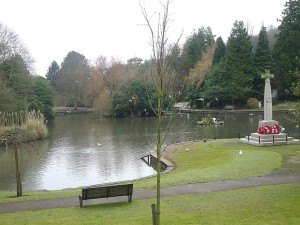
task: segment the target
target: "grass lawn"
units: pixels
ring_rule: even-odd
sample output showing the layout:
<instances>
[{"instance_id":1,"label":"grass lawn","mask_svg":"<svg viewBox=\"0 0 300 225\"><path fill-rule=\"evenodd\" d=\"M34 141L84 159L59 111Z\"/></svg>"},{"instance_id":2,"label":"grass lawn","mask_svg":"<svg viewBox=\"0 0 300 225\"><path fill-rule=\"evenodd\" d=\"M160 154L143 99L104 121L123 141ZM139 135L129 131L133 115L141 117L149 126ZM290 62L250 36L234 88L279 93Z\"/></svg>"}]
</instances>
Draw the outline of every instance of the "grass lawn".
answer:
<instances>
[{"instance_id":1,"label":"grass lawn","mask_svg":"<svg viewBox=\"0 0 300 225\"><path fill-rule=\"evenodd\" d=\"M228 139L226 140L217 140L213 141L194 143L182 146L178 145L178 149L170 154L170 158L176 165L175 170L162 176L162 186L166 186L173 185L200 182L254 177L267 175L274 171L280 173L300 173L300 145L273 146L269 147L260 147L239 143L237 139ZM58 191L40 191L24 193L24 197L16 198L8 198L17 194L14 192L0 192L0 203L41 199L55 198L73 196L78 196L80 193L80 189L67 189ZM154 188L156 183L156 178L150 178L134 182L134 189L149 188ZM243 150L243 155L239 156L239 150Z\"/></svg>"},{"instance_id":2,"label":"grass lawn","mask_svg":"<svg viewBox=\"0 0 300 225\"><path fill-rule=\"evenodd\" d=\"M296 225L300 224L300 183L266 186L194 195L186 195L162 198L162 209L161 222L166 225L205 224L250 224L283 224ZM164 186L196 182L244 178L262 176L272 173L300 173L300 145L295 145L264 147L258 147L239 143L236 139L209 141L205 143L194 143L178 147L175 151L170 154L170 158L176 165L175 170L162 176L162 185ZM36 225L40 224L89 225L97 224L114 225L122 224L138 225L151 224L151 204L156 202L155 199L136 200L131 203L124 202L111 204L88 206L82 209L77 207L2 214L0 214L0 225L20 224ZM59 191L40 191L24 193L25 197L15 198L8 198L16 194L12 192L0 192L0 203L72 196L78 196L80 189L67 189ZM134 188L153 188L156 181L154 177L134 182ZM243 154L239 155L241 149Z\"/></svg>"},{"instance_id":3,"label":"grass lawn","mask_svg":"<svg viewBox=\"0 0 300 225\"><path fill-rule=\"evenodd\" d=\"M261 224L272 225L296 225L300 224L300 183L287 184L257 187L195 195L186 195L162 198L162 206L161 223L167 225L205 224L214 225L249 225ZM52 224L77 225L92 225L96 224L111 225L139 225L152 224L151 219L151 212L150 205L155 202L155 198L145 200L136 200L131 203L126 202L102 205L87 206L83 209L75 208L54 209L4 214L0 214L0 221L1 225L23 225L27 224L34 225L48 225Z\"/></svg>"},{"instance_id":4,"label":"grass lawn","mask_svg":"<svg viewBox=\"0 0 300 225\"><path fill-rule=\"evenodd\" d=\"M215 181L219 180L238 179L253 177L264 176L269 174L273 171L284 171L288 173L300 173L300 145L273 146L267 147L260 147L239 143L237 139L228 139L226 140L219 140L209 141L205 143L195 143L183 146L178 146L178 149L171 154L170 158L176 165L175 170L168 174L165 174L162 179L162 186L199 182ZM135 187L142 188L154 187L155 182L155 178L142 180L135 183ZM290 163L290 157L295 157L294 161ZM239 150L242 150L243 154L239 155Z\"/></svg>"}]
</instances>

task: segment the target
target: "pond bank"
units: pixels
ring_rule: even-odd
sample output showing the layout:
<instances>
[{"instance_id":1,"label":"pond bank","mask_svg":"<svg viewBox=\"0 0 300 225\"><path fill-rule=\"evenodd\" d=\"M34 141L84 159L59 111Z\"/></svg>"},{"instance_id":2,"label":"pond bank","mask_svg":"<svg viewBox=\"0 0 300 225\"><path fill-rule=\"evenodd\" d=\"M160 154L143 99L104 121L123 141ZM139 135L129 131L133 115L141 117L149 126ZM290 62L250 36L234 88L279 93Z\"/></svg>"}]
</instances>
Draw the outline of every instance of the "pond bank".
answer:
<instances>
[{"instance_id":1,"label":"pond bank","mask_svg":"<svg viewBox=\"0 0 300 225\"><path fill-rule=\"evenodd\" d=\"M69 113L67 114L83 113L88 113L93 112L93 109L91 108L75 107L77 108L73 107L54 107L54 109L53 109L55 113L60 114L65 114Z\"/></svg>"},{"instance_id":2,"label":"pond bank","mask_svg":"<svg viewBox=\"0 0 300 225\"><path fill-rule=\"evenodd\" d=\"M182 109L178 111L181 113L213 113L223 113L240 114L258 113L264 113L263 108L259 109L235 109L231 110L219 109ZM292 109L277 109L273 110L273 113L289 113L293 111Z\"/></svg>"}]
</instances>

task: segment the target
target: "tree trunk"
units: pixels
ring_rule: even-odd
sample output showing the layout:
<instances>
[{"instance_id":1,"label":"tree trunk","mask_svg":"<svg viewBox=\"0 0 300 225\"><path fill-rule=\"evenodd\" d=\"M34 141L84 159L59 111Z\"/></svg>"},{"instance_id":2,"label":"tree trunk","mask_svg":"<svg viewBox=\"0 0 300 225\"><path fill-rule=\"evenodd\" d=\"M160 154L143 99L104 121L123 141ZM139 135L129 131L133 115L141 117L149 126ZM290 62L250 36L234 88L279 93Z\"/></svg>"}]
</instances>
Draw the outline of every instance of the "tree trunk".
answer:
<instances>
[{"instance_id":1,"label":"tree trunk","mask_svg":"<svg viewBox=\"0 0 300 225\"><path fill-rule=\"evenodd\" d=\"M162 73L163 68L163 64L162 59L157 66L158 80L158 87L157 91L158 95L158 105L157 114L158 112L157 119L157 195L156 200L157 198L156 207L156 225L160 225L160 197L161 175L161 149L162 145L161 134L161 122L163 103L163 71Z\"/></svg>"}]
</instances>

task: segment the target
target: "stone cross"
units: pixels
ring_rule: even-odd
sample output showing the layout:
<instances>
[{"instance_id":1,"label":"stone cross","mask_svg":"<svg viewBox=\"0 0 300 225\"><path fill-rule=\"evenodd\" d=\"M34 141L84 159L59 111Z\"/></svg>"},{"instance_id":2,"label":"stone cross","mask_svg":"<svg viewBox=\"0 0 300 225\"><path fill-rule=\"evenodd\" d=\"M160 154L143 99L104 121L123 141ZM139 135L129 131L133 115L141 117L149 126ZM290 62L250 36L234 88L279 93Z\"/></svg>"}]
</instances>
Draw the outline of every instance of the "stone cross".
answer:
<instances>
[{"instance_id":1,"label":"stone cross","mask_svg":"<svg viewBox=\"0 0 300 225\"><path fill-rule=\"evenodd\" d=\"M262 76L260 77L265 79L264 97L264 119L265 121L269 121L272 120L272 96L271 91L270 78L272 78L275 76L272 74L270 74L270 70L269 69L265 69L265 73L261 75Z\"/></svg>"}]
</instances>

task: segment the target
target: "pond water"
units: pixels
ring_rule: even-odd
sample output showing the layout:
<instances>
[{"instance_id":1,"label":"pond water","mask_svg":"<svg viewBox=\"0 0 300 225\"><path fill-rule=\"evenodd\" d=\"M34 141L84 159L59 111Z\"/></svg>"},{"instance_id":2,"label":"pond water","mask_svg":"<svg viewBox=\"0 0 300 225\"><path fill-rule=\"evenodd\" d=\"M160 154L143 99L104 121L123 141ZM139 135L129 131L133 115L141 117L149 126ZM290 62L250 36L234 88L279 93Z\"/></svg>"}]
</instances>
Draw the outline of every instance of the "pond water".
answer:
<instances>
[{"instance_id":1,"label":"pond water","mask_svg":"<svg viewBox=\"0 0 300 225\"><path fill-rule=\"evenodd\" d=\"M135 179L155 174L154 170L146 165L140 158L154 148L156 141L156 129L155 118L134 118L114 119L96 118L91 114L71 114L57 117L53 123L49 125L49 139L37 142L35 148L23 146L19 150L19 154L23 191L42 190L54 190L79 187L83 186ZM256 113L252 116L247 113L239 114L229 113L212 114L217 118L224 121L224 125L214 125L206 126L196 125L196 121L207 115L202 113L176 116L171 126L167 126L168 116L164 118L163 130L168 133L165 143L217 138L238 138L238 133L247 134L257 131L258 121L263 119L263 113ZM0 146L0 190L9 190L14 191L16 188L14 155L12 150ZM288 113L274 113L273 117L294 137L299 138L300 130L295 124L287 123Z\"/></svg>"}]
</instances>

